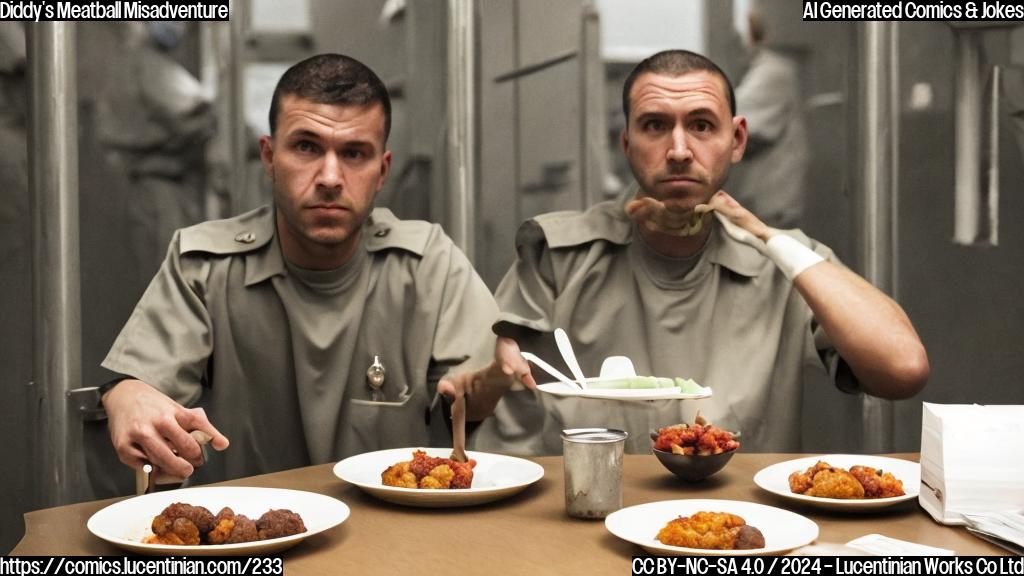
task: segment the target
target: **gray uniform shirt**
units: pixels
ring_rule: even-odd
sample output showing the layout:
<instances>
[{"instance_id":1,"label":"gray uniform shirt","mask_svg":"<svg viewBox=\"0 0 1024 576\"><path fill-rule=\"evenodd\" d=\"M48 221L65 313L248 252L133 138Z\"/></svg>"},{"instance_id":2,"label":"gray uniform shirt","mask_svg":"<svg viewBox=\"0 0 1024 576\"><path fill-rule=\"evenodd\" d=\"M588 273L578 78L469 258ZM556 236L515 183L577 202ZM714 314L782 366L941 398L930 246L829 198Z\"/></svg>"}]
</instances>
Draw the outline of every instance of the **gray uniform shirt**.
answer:
<instances>
[{"instance_id":1,"label":"gray uniform shirt","mask_svg":"<svg viewBox=\"0 0 1024 576\"><path fill-rule=\"evenodd\" d=\"M275 232L273 208L265 207L228 220L203 223L177 232L162 266L103 362L104 368L145 381L186 406L203 406L213 424L232 441L226 452L212 452L208 463L196 471L193 481L204 482L327 462L369 450L451 442L435 402L437 380L447 371L477 369L491 362L494 342L490 329L498 313L492 296L464 256L436 224L398 220L386 209L375 209L363 229L362 252L342 269L326 272L300 270L285 263ZM378 355L386 369L383 401L372 401L365 372Z\"/></svg>"},{"instance_id":2,"label":"gray uniform shirt","mask_svg":"<svg viewBox=\"0 0 1024 576\"><path fill-rule=\"evenodd\" d=\"M567 329L585 375L595 377L605 356L624 355L632 359L639 375L690 377L714 390L709 400L630 403L559 397L527 390L509 393L499 404L494 417L484 422L473 438L474 447L483 450L503 449L526 454L548 454L561 452L560 429L596 426L624 429L630 433L626 450L638 453L650 452L649 430L691 420L697 408L715 425L742 432L744 450L798 451L801 443L800 408L803 385L836 381L843 389L856 390L856 383L797 291L772 262L750 247L730 238L716 226L696 263L676 262L656 255L634 235L634 228L624 211L624 202L635 194L635 188L618 200L601 203L584 213L560 211L524 223L517 235L517 259L495 294L503 313L494 331L516 338L522 350L536 353L568 374L549 334L557 327ZM832 262L836 259L829 249L796 231L787 232ZM553 380L535 369L538 383ZM677 267L693 266L681 277Z\"/></svg>"}]
</instances>

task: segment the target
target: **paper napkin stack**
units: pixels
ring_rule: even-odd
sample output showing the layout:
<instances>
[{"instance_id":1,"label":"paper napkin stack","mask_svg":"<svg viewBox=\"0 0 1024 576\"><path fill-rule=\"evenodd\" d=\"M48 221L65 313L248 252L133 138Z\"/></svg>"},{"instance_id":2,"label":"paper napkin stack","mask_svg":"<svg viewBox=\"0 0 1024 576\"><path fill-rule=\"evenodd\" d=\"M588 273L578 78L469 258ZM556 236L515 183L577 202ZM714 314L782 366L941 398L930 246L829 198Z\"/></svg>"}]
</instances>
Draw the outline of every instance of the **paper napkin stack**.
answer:
<instances>
[{"instance_id":1,"label":"paper napkin stack","mask_svg":"<svg viewBox=\"0 0 1024 576\"><path fill-rule=\"evenodd\" d=\"M1024 405L948 405L924 403L922 422L920 504L936 521L946 524L967 525L969 530L983 536L1004 541L1012 546L1024 547L1024 461Z\"/></svg>"}]
</instances>

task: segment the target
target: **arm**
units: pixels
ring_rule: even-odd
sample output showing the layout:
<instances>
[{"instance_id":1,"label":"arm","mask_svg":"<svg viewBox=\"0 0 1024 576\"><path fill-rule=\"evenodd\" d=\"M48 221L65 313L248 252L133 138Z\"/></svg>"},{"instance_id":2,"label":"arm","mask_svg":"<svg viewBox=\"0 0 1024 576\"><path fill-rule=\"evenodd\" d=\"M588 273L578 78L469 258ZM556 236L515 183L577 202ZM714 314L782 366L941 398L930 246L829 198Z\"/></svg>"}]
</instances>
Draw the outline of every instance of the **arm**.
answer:
<instances>
[{"instance_id":1,"label":"arm","mask_svg":"<svg viewBox=\"0 0 1024 576\"><path fill-rule=\"evenodd\" d=\"M439 384L438 390L450 398L457 398L463 394L471 396L467 408L468 421L480 421L491 415L500 399L518 380L531 389L537 388L527 361L522 357L517 342L512 338L500 336L494 341L491 336L492 323L497 315L498 321L495 325L513 325L504 318L522 316L532 318L543 317L553 298L549 282L541 278L541 274L534 272L541 257L539 252L530 248L537 245L543 234L535 224L526 223L520 230L517 240L519 255L516 263L499 286L497 297L502 303L503 313L498 316L496 306L490 316L472 315L486 321L486 326L475 326L468 336L478 341L493 343L493 361L487 366L477 371L446 376ZM494 299L479 278L474 276L489 300L493 305ZM486 330L488 338L480 335L478 330ZM465 336L465 322L459 324ZM541 295L535 298L531 294L538 291Z\"/></svg>"},{"instance_id":2,"label":"arm","mask_svg":"<svg viewBox=\"0 0 1024 576\"><path fill-rule=\"evenodd\" d=\"M536 384L527 362L522 356L516 342L510 338L498 337L495 348L495 360L486 368L476 371L447 376L439 383L438 391L455 400L466 395L472 400L467 404L467 419L472 422L480 421L493 414L495 407L502 397L511 387L518 380L531 389L536 389Z\"/></svg>"},{"instance_id":3,"label":"arm","mask_svg":"<svg viewBox=\"0 0 1024 576\"><path fill-rule=\"evenodd\" d=\"M193 258L179 254L180 235L178 231L172 241L166 259L116 340L102 366L118 374L130 375L104 394L102 400L108 415L111 439L121 461L137 470L146 460L168 475L183 477L190 475L199 457L199 446L187 433L197 429L211 435L215 449L224 449L228 442L209 422L201 409L187 409L183 407L199 400L208 359L212 353L212 324L203 299L208 262L203 258Z\"/></svg>"},{"instance_id":4,"label":"arm","mask_svg":"<svg viewBox=\"0 0 1024 576\"><path fill-rule=\"evenodd\" d=\"M839 353L856 375L863 391L874 396L890 399L908 398L922 390L926 383L930 369L925 349L906 314L896 302L856 274L829 261L820 261L797 273L793 279L794 285ZM720 221L731 236L754 246L764 252L766 243L780 232L767 226L724 192L719 191L707 205L723 217Z\"/></svg>"}]
</instances>

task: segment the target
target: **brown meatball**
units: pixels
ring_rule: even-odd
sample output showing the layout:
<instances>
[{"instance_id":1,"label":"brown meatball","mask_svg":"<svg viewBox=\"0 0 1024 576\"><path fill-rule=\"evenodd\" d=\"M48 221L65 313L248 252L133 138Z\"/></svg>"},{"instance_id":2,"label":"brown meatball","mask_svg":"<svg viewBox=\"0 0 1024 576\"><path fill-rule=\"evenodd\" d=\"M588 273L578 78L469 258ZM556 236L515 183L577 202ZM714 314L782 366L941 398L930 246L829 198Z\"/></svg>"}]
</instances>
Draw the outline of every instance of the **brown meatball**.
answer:
<instances>
[{"instance_id":1,"label":"brown meatball","mask_svg":"<svg viewBox=\"0 0 1024 576\"><path fill-rule=\"evenodd\" d=\"M748 525L744 525L739 528L734 545L734 549L756 549L765 547L765 540L763 534L755 527Z\"/></svg>"},{"instance_id":2,"label":"brown meatball","mask_svg":"<svg viewBox=\"0 0 1024 576\"><path fill-rule=\"evenodd\" d=\"M184 545L198 545L200 541L199 531L195 524L189 519L182 517L171 519L162 515L157 515L152 524L154 535L143 540L147 543L179 546Z\"/></svg>"},{"instance_id":3,"label":"brown meatball","mask_svg":"<svg viewBox=\"0 0 1024 576\"><path fill-rule=\"evenodd\" d=\"M229 520L234 519L235 515L234 511L229 507L223 507L218 513L215 518L215 523L219 523L223 520L227 519Z\"/></svg>"},{"instance_id":4,"label":"brown meatball","mask_svg":"<svg viewBox=\"0 0 1024 576\"><path fill-rule=\"evenodd\" d=\"M200 506L194 506L187 504L178 502L170 505L160 514L172 520L178 518L186 518L192 521L202 535L207 534L215 526L215 519L212 513L204 507Z\"/></svg>"},{"instance_id":5,"label":"brown meatball","mask_svg":"<svg viewBox=\"0 0 1024 576\"><path fill-rule=\"evenodd\" d=\"M254 521L243 515L225 514L223 510L218 516L218 522L213 530L209 532L207 539L210 544L230 544L252 542L259 539L258 530Z\"/></svg>"},{"instance_id":6,"label":"brown meatball","mask_svg":"<svg viewBox=\"0 0 1024 576\"><path fill-rule=\"evenodd\" d=\"M263 540L288 536L305 532L306 528L301 517L297 514L289 510L284 509L276 510L272 509L261 516L256 522L258 530L259 539Z\"/></svg>"},{"instance_id":7,"label":"brown meatball","mask_svg":"<svg viewBox=\"0 0 1024 576\"><path fill-rule=\"evenodd\" d=\"M229 544L251 542L256 541L260 539L256 522L244 515L236 515L234 518L234 527L230 536L225 543ZM305 527L300 531L305 531Z\"/></svg>"}]
</instances>

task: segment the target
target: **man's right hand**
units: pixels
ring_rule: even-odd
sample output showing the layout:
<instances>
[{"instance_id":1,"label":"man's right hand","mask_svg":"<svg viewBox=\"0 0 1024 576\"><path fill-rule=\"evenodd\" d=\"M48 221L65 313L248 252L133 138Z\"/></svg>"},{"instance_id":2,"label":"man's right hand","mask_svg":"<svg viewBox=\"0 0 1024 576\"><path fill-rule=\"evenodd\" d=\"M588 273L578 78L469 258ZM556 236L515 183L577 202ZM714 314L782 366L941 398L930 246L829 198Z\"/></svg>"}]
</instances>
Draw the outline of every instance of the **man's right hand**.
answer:
<instances>
[{"instance_id":1,"label":"man's right hand","mask_svg":"<svg viewBox=\"0 0 1024 576\"><path fill-rule=\"evenodd\" d=\"M222 450L228 447L230 441L211 424L202 408L187 409L141 380L128 379L119 383L103 396L102 401L107 413L111 439L121 462L136 470L140 469L146 462L152 464L160 473L183 478L190 476L198 465L202 464L202 448L189 433L194 430L203 431L212 438L211 443L215 449Z\"/></svg>"}]
</instances>

